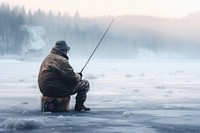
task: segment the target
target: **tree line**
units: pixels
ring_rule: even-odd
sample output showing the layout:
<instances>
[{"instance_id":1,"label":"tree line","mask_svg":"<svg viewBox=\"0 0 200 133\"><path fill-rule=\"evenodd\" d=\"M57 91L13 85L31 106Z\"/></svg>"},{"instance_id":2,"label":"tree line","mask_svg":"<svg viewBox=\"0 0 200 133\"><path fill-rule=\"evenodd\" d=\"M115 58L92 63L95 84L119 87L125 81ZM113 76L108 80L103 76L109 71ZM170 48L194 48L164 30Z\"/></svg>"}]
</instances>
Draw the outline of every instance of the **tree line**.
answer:
<instances>
[{"instance_id":1,"label":"tree line","mask_svg":"<svg viewBox=\"0 0 200 133\"><path fill-rule=\"evenodd\" d=\"M66 40L69 45L74 48L80 50L75 50L76 53L79 53L79 51L84 49L85 53L92 43L98 43L93 40L98 40L103 33L96 22L89 18L81 18L78 12L72 17L66 13L61 16L61 13L55 14L50 11L46 13L39 9L35 12L30 11L26 14L24 7L16 7L11 9L9 6L10 5L2 4L0 6L0 55L8 55L6 54L21 55L23 52L25 46L29 44L32 37L27 27L32 27L36 26L44 29L45 33L42 37L46 45L45 50L53 46L56 40L62 39ZM32 39L32 41L38 41ZM34 51L34 45L32 49Z\"/></svg>"},{"instance_id":2,"label":"tree line","mask_svg":"<svg viewBox=\"0 0 200 133\"><path fill-rule=\"evenodd\" d=\"M22 55L33 52L37 53L41 52L46 54L53 47L55 42L61 39L65 40L72 49L73 56L88 56L96 46L106 29L112 19L112 16L92 17L89 18L80 16L79 12L75 12L74 16L70 16L67 12L63 14L59 13L56 14L51 11L45 12L40 9L34 12L30 11L26 12L23 7L15 7L11 9L8 4L0 4L0 55ZM198 23L200 22L199 13L187 16L180 19L176 19L158 18L149 16L129 15L115 17L115 21L103 41L102 44L97 53L102 57L114 57L118 58L123 57L129 57L148 56L146 57L155 56L166 56L177 57L181 56L193 58L194 57L200 58L199 54L200 40L197 35L199 34L199 27Z\"/></svg>"},{"instance_id":3,"label":"tree line","mask_svg":"<svg viewBox=\"0 0 200 133\"><path fill-rule=\"evenodd\" d=\"M20 53L22 49L22 45L25 39L26 41L27 37L28 39L27 32L21 28L25 23L24 16L16 11L18 9L14 9L12 10L7 6L3 4L0 7L0 53L1 55L8 54L20 54Z\"/></svg>"}]
</instances>

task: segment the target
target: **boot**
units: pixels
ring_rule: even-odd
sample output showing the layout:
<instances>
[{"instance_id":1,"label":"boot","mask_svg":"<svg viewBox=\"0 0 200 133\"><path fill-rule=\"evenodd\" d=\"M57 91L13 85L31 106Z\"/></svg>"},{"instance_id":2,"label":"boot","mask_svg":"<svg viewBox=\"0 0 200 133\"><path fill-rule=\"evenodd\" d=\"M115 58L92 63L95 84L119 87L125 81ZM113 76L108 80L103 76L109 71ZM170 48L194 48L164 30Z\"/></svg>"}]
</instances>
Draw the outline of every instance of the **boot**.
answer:
<instances>
[{"instance_id":1,"label":"boot","mask_svg":"<svg viewBox=\"0 0 200 133\"><path fill-rule=\"evenodd\" d=\"M75 107L75 111L90 111L90 108L89 108L85 106L84 107L84 103L76 103Z\"/></svg>"}]
</instances>

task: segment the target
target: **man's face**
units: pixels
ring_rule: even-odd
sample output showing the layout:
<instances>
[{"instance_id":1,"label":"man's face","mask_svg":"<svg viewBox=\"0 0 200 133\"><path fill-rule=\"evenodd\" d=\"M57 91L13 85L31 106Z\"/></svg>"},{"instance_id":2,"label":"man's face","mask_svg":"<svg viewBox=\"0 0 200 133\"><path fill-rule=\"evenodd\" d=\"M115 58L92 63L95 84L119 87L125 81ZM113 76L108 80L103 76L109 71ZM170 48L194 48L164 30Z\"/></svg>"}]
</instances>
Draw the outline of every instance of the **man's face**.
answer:
<instances>
[{"instance_id":1,"label":"man's face","mask_svg":"<svg viewBox=\"0 0 200 133\"><path fill-rule=\"evenodd\" d=\"M63 50L64 54L65 54L69 53L69 50Z\"/></svg>"}]
</instances>

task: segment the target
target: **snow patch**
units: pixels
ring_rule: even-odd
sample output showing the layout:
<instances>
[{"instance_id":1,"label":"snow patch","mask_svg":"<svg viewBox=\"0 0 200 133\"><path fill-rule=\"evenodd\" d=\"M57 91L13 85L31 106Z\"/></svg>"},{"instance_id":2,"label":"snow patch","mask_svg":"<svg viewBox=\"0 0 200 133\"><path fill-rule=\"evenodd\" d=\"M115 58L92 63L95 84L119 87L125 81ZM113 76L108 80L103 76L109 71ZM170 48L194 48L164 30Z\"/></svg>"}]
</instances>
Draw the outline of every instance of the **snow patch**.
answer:
<instances>
[{"instance_id":1,"label":"snow patch","mask_svg":"<svg viewBox=\"0 0 200 133\"><path fill-rule=\"evenodd\" d=\"M132 113L134 112L128 111L126 111L122 113L122 116L125 117L129 117L135 114Z\"/></svg>"},{"instance_id":2,"label":"snow patch","mask_svg":"<svg viewBox=\"0 0 200 133\"><path fill-rule=\"evenodd\" d=\"M98 78L94 75L92 74L88 74L84 77L87 79L96 79Z\"/></svg>"},{"instance_id":3,"label":"snow patch","mask_svg":"<svg viewBox=\"0 0 200 133\"><path fill-rule=\"evenodd\" d=\"M59 115L57 118L57 120L61 121L65 121L69 120L69 117L67 116Z\"/></svg>"},{"instance_id":4,"label":"snow patch","mask_svg":"<svg viewBox=\"0 0 200 133\"><path fill-rule=\"evenodd\" d=\"M38 84L33 84L29 87L31 88L35 89L33 88L38 88Z\"/></svg>"},{"instance_id":5,"label":"snow patch","mask_svg":"<svg viewBox=\"0 0 200 133\"><path fill-rule=\"evenodd\" d=\"M24 79L19 79L19 82L24 82L26 80Z\"/></svg>"},{"instance_id":6,"label":"snow patch","mask_svg":"<svg viewBox=\"0 0 200 133\"><path fill-rule=\"evenodd\" d=\"M30 51L38 51L44 49L46 45L44 41L43 37L45 34L45 29L43 27L39 26L27 26L27 25L22 28L25 28L29 33L30 39L28 41L26 45L24 45L23 49L24 53L28 53Z\"/></svg>"},{"instance_id":7,"label":"snow patch","mask_svg":"<svg viewBox=\"0 0 200 133\"><path fill-rule=\"evenodd\" d=\"M125 77L130 78L133 76L130 74L126 74Z\"/></svg>"},{"instance_id":8,"label":"snow patch","mask_svg":"<svg viewBox=\"0 0 200 133\"><path fill-rule=\"evenodd\" d=\"M139 92L139 90L137 89L132 90L135 92Z\"/></svg>"},{"instance_id":9,"label":"snow patch","mask_svg":"<svg viewBox=\"0 0 200 133\"><path fill-rule=\"evenodd\" d=\"M154 88L159 89L165 89L165 86L157 86Z\"/></svg>"},{"instance_id":10,"label":"snow patch","mask_svg":"<svg viewBox=\"0 0 200 133\"><path fill-rule=\"evenodd\" d=\"M138 76L141 77L145 77L145 75L146 74L142 73Z\"/></svg>"},{"instance_id":11,"label":"snow patch","mask_svg":"<svg viewBox=\"0 0 200 133\"><path fill-rule=\"evenodd\" d=\"M37 129L38 129L44 126L45 124L43 123L45 122L39 119L13 119L9 118L5 120L1 123L0 122L0 127L6 129L21 130Z\"/></svg>"}]
</instances>

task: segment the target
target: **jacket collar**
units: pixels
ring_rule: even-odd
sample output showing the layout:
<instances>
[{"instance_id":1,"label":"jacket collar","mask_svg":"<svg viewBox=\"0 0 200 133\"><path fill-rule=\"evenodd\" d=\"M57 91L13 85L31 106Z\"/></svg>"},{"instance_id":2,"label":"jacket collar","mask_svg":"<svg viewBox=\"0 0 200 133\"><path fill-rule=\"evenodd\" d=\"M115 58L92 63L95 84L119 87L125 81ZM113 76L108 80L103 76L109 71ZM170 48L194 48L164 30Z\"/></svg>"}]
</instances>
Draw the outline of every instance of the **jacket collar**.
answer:
<instances>
[{"instance_id":1,"label":"jacket collar","mask_svg":"<svg viewBox=\"0 0 200 133\"><path fill-rule=\"evenodd\" d=\"M69 57L63 52L57 48L55 47L53 47L51 51L51 53L53 53L61 56L67 59L68 61L69 59Z\"/></svg>"}]
</instances>

